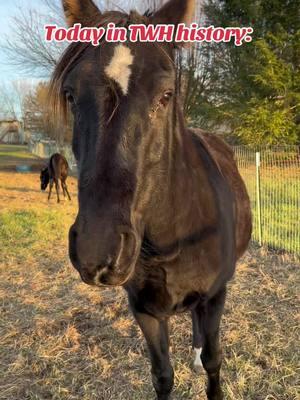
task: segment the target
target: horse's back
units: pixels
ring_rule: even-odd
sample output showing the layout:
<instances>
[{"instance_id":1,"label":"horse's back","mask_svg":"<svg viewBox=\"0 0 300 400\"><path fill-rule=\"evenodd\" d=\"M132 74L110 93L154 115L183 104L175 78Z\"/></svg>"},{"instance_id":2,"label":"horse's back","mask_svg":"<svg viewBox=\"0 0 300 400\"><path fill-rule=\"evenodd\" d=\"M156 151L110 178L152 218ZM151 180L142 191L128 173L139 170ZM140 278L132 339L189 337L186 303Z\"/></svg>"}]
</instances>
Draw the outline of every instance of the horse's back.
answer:
<instances>
[{"instance_id":1,"label":"horse's back","mask_svg":"<svg viewBox=\"0 0 300 400\"><path fill-rule=\"evenodd\" d=\"M234 196L235 200L235 208L236 234L236 250L237 258L240 258L247 248L249 242L251 237L252 229L252 219L251 214L250 201L245 184L238 170L232 149L219 137L214 134L208 133L199 129L193 129L192 131L200 139L218 167L220 171L227 181Z\"/></svg>"},{"instance_id":2,"label":"horse's back","mask_svg":"<svg viewBox=\"0 0 300 400\"><path fill-rule=\"evenodd\" d=\"M67 177L68 173L68 167L69 169L68 163L65 157L58 153L54 153L51 157L49 162L50 172L52 176L58 178L58 179L65 178Z\"/></svg>"}]
</instances>

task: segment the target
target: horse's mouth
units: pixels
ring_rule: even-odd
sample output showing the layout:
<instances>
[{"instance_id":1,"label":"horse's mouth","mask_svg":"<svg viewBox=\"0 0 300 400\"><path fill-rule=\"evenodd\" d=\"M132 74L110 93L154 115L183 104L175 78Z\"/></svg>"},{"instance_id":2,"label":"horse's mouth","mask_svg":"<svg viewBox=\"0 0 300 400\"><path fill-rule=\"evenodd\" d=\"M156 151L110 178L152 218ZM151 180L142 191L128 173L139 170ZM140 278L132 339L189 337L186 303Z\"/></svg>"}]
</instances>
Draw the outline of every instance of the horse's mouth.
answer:
<instances>
[{"instance_id":1,"label":"horse's mouth","mask_svg":"<svg viewBox=\"0 0 300 400\"><path fill-rule=\"evenodd\" d=\"M129 267L125 269L127 271L122 273L120 270L116 270L113 266L98 267L97 272L92 274L86 270L79 267L78 263L74 259L70 261L79 274L82 281L86 284L90 286L94 286L102 288L105 287L113 287L122 286L126 284L130 280L134 274L135 268L135 263Z\"/></svg>"}]
</instances>

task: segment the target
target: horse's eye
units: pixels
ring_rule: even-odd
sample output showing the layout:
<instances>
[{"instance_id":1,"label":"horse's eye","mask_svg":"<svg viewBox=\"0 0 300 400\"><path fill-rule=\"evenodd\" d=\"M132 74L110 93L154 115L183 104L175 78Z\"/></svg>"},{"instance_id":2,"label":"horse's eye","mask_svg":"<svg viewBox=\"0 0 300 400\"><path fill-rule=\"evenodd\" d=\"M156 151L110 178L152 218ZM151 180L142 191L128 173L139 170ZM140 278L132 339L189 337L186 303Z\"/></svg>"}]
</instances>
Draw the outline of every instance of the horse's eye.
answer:
<instances>
[{"instance_id":1,"label":"horse's eye","mask_svg":"<svg viewBox=\"0 0 300 400\"><path fill-rule=\"evenodd\" d=\"M163 98L164 96L164 99L168 100L172 97L173 93L171 90L169 90L165 92Z\"/></svg>"},{"instance_id":2,"label":"horse's eye","mask_svg":"<svg viewBox=\"0 0 300 400\"><path fill-rule=\"evenodd\" d=\"M75 100L73 96L70 92L67 92L65 93L66 99L69 103L71 105L75 104Z\"/></svg>"},{"instance_id":3,"label":"horse's eye","mask_svg":"<svg viewBox=\"0 0 300 400\"><path fill-rule=\"evenodd\" d=\"M161 99L160 100L161 103L165 106L166 106L173 95L173 94L172 90L169 90L165 91Z\"/></svg>"}]
</instances>

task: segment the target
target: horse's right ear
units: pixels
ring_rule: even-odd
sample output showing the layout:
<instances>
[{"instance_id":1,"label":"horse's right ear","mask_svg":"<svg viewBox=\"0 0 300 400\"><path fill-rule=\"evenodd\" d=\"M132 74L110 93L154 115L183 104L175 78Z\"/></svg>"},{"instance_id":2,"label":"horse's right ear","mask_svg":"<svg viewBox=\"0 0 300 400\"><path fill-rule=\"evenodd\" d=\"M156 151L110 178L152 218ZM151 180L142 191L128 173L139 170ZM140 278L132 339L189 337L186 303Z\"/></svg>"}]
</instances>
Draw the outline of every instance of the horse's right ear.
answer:
<instances>
[{"instance_id":1,"label":"horse's right ear","mask_svg":"<svg viewBox=\"0 0 300 400\"><path fill-rule=\"evenodd\" d=\"M66 20L69 27L73 26L76 23L81 23L82 26L95 26L101 14L100 10L97 7L92 0L62 0L62 3L65 15Z\"/></svg>"}]
</instances>

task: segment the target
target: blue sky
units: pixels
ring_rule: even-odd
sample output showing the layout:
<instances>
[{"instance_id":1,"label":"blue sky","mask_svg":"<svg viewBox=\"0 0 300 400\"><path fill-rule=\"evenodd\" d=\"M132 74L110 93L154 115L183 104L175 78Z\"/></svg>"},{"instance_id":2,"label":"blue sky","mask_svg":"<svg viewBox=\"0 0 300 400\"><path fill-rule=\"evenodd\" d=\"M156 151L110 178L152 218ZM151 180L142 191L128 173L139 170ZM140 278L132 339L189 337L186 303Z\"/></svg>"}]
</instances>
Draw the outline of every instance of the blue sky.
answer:
<instances>
[{"instance_id":1,"label":"blue sky","mask_svg":"<svg viewBox=\"0 0 300 400\"><path fill-rule=\"evenodd\" d=\"M13 30L12 17L18 13L18 6L24 9L33 8L31 9L41 10L43 9L43 5L41 0L0 0L0 43L2 43L5 35L9 35ZM28 76L25 76L16 69L16 67L7 65L7 60L5 54L0 47L0 83L3 82L7 83L8 81L15 80L24 79L28 79Z\"/></svg>"}]
</instances>

